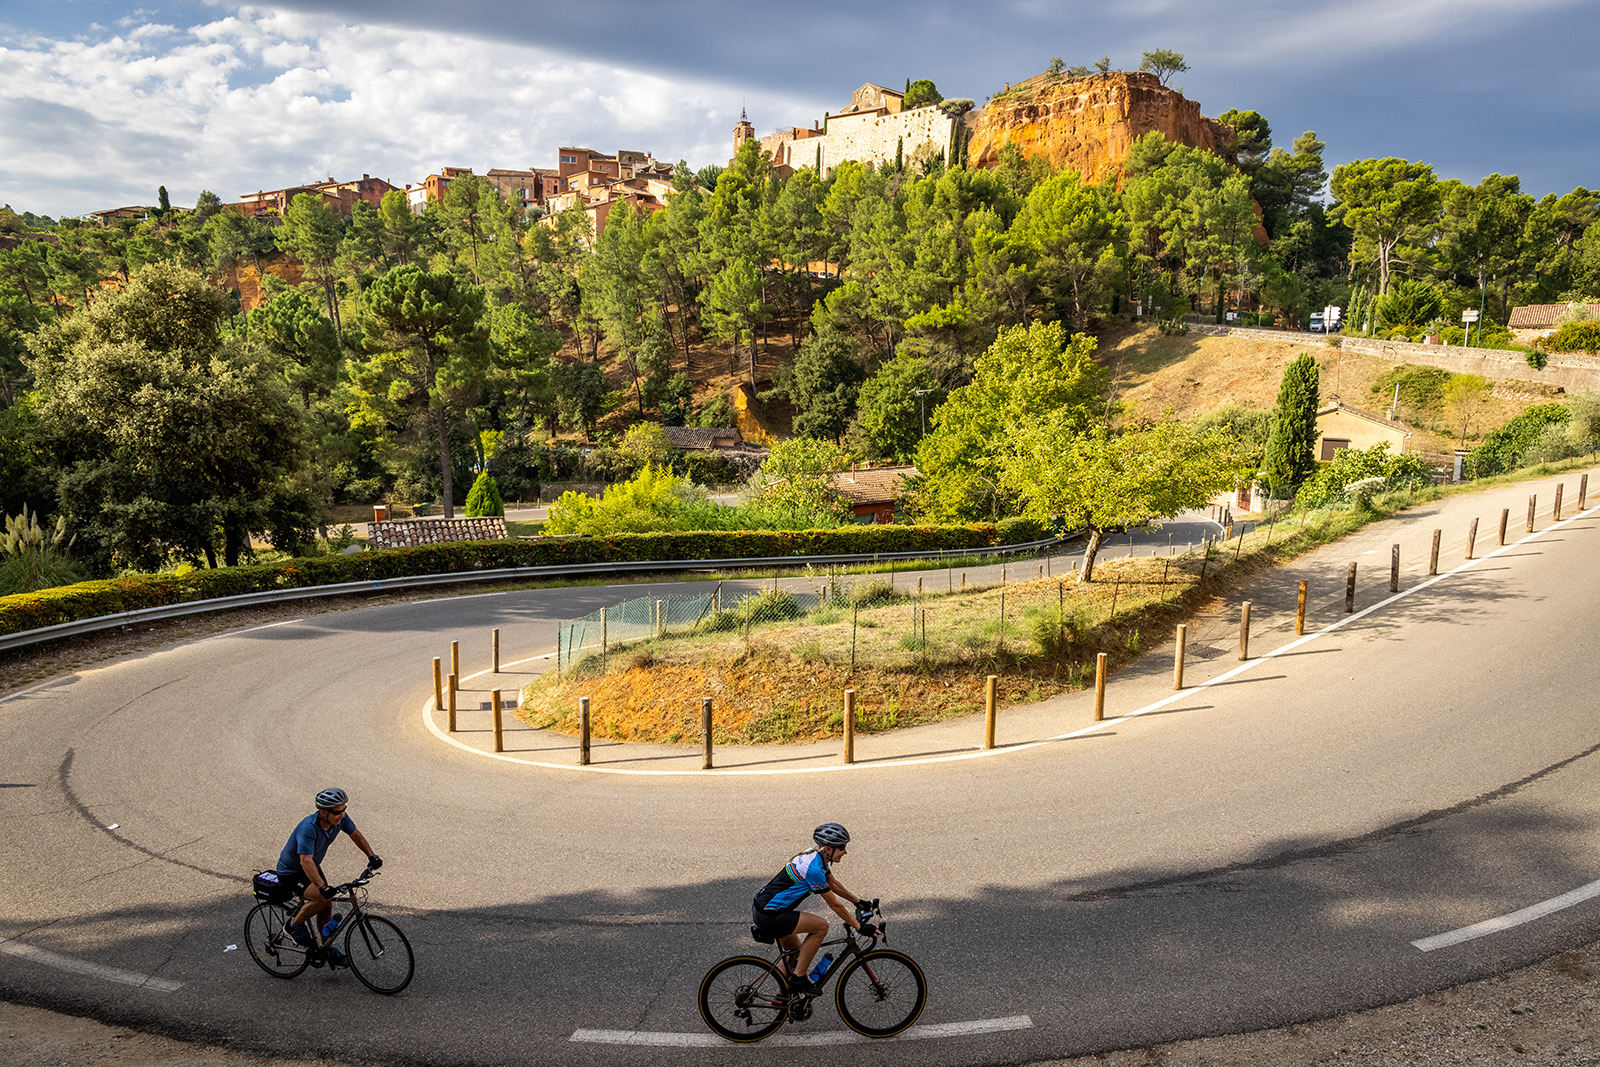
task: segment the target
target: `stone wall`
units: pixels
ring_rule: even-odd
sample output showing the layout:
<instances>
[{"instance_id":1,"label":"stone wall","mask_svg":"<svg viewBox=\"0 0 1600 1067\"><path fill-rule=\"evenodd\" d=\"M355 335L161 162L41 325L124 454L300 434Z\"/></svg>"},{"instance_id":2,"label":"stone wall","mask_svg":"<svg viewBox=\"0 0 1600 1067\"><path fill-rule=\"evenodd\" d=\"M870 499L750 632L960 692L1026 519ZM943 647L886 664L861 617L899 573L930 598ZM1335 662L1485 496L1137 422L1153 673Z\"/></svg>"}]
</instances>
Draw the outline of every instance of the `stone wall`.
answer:
<instances>
[{"instance_id":1,"label":"stone wall","mask_svg":"<svg viewBox=\"0 0 1600 1067\"><path fill-rule=\"evenodd\" d=\"M832 116L827 122L827 132L819 136L794 140L789 130L762 140L763 149L773 137L778 137L789 153L786 158L774 153L774 158L796 169L816 166L819 148L824 177L845 160L878 165L894 162L897 146L903 146L904 157L908 160L920 145L931 141L935 151L949 152L956 121L937 106L927 106L897 113Z\"/></svg>"},{"instance_id":2,"label":"stone wall","mask_svg":"<svg viewBox=\"0 0 1600 1067\"><path fill-rule=\"evenodd\" d=\"M1335 335L1342 350L1394 361L1436 367L1456 373L1476 374L1498 381L1527 382L1572 392L1600 392L1600 357L1568 354L1549 354L1546 368L1537 369L1527 364L1523 352L1422 344L1381 339ZM1310 349L1326 349L1328 338L1313 334L1190 323L1191 332L1212 336L1240 336L1306 346Z\"/></svg>"},{"instance_id":3,"label":"stone wall","mask_svg":"<svg viewBox=\"0 0 1600 1067\"><path fill-rule=\"evenodd\" d=\"M1004 145L1015 142L1026 156L1043 155L1056 167L1076 169L1087 182L1097 182L1109 176L1118 176L1134 141L1152 131L1163 133L1168 141L1210 151L1232 143L1232 129L1201 114L1199 104L1162 85L1154 74L1137 72L1112 72L1074 79L1068 75L1018 86L967 116L972 132L966 155L971 166L994 166Z\"/></svg>"}]
</instances>

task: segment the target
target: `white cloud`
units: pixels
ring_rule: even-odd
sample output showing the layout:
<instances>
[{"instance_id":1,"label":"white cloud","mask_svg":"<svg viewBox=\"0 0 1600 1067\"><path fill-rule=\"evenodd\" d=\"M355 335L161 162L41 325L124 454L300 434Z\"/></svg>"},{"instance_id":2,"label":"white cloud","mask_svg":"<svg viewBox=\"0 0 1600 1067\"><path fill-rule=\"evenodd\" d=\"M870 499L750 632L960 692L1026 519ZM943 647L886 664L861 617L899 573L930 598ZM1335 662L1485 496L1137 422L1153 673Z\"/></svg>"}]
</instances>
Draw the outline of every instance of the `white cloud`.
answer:
<instances>
[{"instance_id":1,"label":"white cloud","mask_svg":"<svg viewBox=\"0 0 1600 1067\"><path fill-rule=\"evenodd\" d=\"M205 187L231 201L243 192L325 177L371 173L403 186L446 164L476 168L551 166L561 144L635 148L697 164L726 159L740 102L761 114L763 128L809 121L826 105L790 97L755 95L710 79L670 78L530 47L386 26L354 26L320 16L247 7L187 30L146 22L75 40L29 38L0 49L0 198L16 207L53 214L77 214L122 203L153 202L156 186L165 183L175 204L189 203Z\"/></svg>"}]
</instances>

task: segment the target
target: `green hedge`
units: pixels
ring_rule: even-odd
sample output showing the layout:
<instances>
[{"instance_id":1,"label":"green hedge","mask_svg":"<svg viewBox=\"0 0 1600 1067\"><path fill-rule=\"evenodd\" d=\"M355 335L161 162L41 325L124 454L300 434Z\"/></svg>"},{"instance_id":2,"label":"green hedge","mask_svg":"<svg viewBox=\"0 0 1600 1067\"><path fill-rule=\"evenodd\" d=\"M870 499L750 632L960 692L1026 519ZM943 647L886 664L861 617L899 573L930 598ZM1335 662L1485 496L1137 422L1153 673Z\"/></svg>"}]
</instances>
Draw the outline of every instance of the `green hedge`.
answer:
<instances>
[{"instance_id":1,"label":"green hedge","mask_svg":"<svg viewBox=\"0 0 1600 1067\"><path fill-rule=\"evenodd\" d=\"M134 575L0 597L0 634L8 634L124 612L274 590L439 574L570 564L853 554L948 549L973 549L1040 538L1032 537L998 537L995 526L982 524L940 527L881 524L825 530L624 534L603 538L581 536L466 542L298 559L286 563L193 571L187 574Z\"/></svg>"}]
</instances>

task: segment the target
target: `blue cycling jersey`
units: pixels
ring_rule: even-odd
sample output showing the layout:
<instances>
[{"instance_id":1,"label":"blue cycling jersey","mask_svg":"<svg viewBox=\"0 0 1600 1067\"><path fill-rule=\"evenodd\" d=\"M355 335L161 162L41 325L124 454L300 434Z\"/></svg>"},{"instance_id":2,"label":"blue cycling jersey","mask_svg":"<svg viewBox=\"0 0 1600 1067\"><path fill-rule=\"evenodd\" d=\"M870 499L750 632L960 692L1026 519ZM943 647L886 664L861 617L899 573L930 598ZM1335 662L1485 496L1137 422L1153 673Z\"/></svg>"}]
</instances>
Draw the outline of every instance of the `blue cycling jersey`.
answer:
<instances>
[{"instance_id":1,"label":"blue cycling jersey","mask_svg":"<svg viewBox=\"0 0 1600 1067\"><path fill-rule=\"evenodd\" d=\"M325 831L319 826L317 814L313 813L302 820L292 833L280 855L276 871L282 877L304 873L299 860L301 855L311 855L318 870L329 847L341 831L350 834L355 832L356 826L347 814L332 828Z\"/></svg>"},{"instance_id":2,"label":"blue cycling jersey","mask_svg":"<svg viewBox=\"0 0 1600 1067\"><path fill-rule=\"evenodd\" d=\"M754 900L755 907L761 911L774 912L794 909L809 895L828 891L828 868L819 851L809 850L796 856L758 892Z\"/></svg>"}]
</instances>

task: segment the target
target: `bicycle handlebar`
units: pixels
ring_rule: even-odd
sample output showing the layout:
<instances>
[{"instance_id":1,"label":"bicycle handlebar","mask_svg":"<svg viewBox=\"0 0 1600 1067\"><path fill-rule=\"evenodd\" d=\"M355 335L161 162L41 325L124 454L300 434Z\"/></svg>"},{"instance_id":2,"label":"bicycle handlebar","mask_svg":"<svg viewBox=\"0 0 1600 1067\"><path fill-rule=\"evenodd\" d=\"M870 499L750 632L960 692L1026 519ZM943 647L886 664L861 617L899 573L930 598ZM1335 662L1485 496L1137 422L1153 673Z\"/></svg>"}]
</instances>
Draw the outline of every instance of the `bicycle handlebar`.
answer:
<instances>
[{"instance_id":1,"label":"bicycle handlebar","mask_svg":"<svg viewBox=\"0 0 1600 1067\"><path fill-rule=\"evenodd\" d=\"M369 883L379 872L374 870L369 866L363 870L361 874L351 881L337 885L324 886L320 894L326 899L334 899Z\"/></svg>"}]
</instances>

